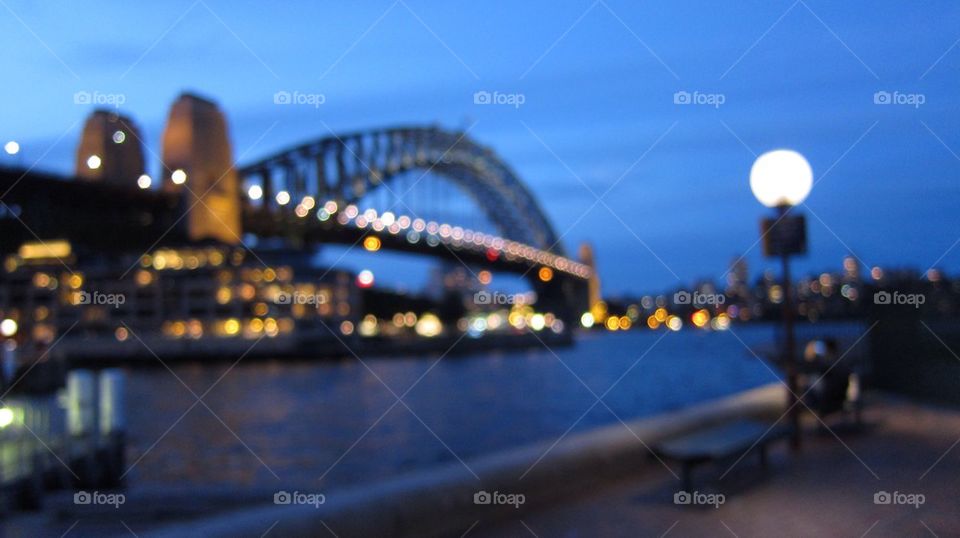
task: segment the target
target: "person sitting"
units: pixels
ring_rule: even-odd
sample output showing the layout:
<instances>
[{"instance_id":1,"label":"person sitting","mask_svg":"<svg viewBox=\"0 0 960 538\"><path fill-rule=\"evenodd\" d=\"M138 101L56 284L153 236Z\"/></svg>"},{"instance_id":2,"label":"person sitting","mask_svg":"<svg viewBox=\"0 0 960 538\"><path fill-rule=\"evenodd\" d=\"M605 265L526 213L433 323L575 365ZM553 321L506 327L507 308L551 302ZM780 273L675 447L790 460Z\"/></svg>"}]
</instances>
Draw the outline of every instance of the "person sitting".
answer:
<instances>
[{"instance_id":1,"label":"person sitting","mask_svg":"<svg viewBox=\"0 0 960 538\"><path fill-rule=\"evenodd\" d=\"M809 408L821 418L832 413L843 410L846 399L851 371L841 360L836 339L826 339L822 341L811 341L806 348L804 355L805 360L800 370L805 374L807 382L801 384L805 391L804 402Z\"/></svg>"}]
</instances>

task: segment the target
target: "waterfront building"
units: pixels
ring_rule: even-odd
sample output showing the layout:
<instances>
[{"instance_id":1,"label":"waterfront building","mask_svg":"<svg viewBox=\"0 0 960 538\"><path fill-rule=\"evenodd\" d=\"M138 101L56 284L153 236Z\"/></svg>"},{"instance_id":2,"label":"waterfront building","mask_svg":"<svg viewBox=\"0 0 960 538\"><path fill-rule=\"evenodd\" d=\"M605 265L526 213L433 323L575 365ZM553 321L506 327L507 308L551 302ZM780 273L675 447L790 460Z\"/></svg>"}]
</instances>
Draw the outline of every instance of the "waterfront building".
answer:
<instances>
[{"instance_id":1,"label":"waterfront building","mask_svg":"<svg viewBox=\"0 0 960 538\"><path fill-rule=\"evenodd\" d=\"M16 322L23 341L34 348L21 350L23 355L38 355L60 337L65 337L54 351L75 360L167 357L219 355L245 352L256 339L261 352L275 355L325 352L323 346L337 346L340 339L349 337L361 311L360 295L350 272L312 267L305 263L271 263L275 257L269 252L254 252L222 244L195 244L184 247L161 247L139 256L111 258L74 253L69 243L29 244L4 260L4 277L0 283L0 318Z\"/></svg>"}]
</instances>

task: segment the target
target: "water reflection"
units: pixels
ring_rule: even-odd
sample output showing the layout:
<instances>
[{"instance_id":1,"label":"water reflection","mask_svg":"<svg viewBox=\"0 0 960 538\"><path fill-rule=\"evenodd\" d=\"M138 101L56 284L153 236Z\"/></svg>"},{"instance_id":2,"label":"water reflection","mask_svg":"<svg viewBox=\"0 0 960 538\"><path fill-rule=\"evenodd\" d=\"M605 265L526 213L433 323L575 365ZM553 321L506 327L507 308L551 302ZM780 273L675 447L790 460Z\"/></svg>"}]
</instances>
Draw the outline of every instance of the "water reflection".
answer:
<instances>
[{"instance_id":1,"label":"water reflection","mask_svg":"<svg viewBox=\"0 0 960 538\"><path fill-rule=\"evenodd\" d=\"M129 476L130 485L191 487L217 485L270 488L279 485L329 488L369 481L437 463L465 459L520 444L554 439L576 423L573 431L618 421L601 403L586 411L622 375L622 379L603 399L624 420L668 410L773 381L775 376L730 333L680 332L665 335L648 331L584 337L576 347L556 351L538 350L495 354L482 357L448 357L435 364L437 357L367 360L368 368L354 361L333 363L241 362L231 369L229 364L192 364L173 367L176 377L164 368L130 371L130 462L141 459ZM736 335L751 345L771 341L770 327L752 326L738 329ZM190 390L204 397L199 404ZM395 399L408 391L401 404Z\"/></svg>"}]
</instances>

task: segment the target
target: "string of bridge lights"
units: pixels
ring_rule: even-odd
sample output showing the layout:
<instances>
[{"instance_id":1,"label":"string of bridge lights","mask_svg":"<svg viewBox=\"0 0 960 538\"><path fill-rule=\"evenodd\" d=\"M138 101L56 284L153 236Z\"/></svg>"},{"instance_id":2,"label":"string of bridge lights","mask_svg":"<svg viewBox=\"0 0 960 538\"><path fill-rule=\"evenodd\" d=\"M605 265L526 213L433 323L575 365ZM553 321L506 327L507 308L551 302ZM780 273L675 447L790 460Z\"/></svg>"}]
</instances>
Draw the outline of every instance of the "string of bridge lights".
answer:
<instances>
[{"instance_id":1,"label":"string of bridge lights","mask_svg":"<svg viewBox=\"0 0 960 538\"><path fill-rule=\"evenodd\" d=\"M408 243L417 244L423 239L428 246L436 247L442 244L458 249L482 251L491 263L502 257L511 261L522 259L542 265L538 275L543 282L552 279L552 271L559 271L582 278L589 278L593 272L589 266L544 250L498 236L404 215L398 216L388 211L378 216L375 209L367 209L361 214L356 205L349 204L340 212L337 201L327 200L316 212L319 221L327 221L335 214L338 223L364 229L369 226L377 233L385 231L393 235L404 234ZM304 219L317 205L315 198L307 195L294 207L294 214ZM260 185L255 184L248 187L247 196L253 201L262 200L264 192ZM180 185L186 182L187 176L183 169L173 170L169 179L175 184ZM292 200L289 192L282 190L275 195L276 204L287 207ZM136 180L139 189L149 189L153 182L149 175L143 174ZM90 155L86 164L91 170L101 168L102 160L98 155ZM17 154L20 149L19 144L11 140L4 148L9 155ZM365 242L364 247L370 251L380 250L379 237L376 242ZM114 142L123 142L115 137Z\"/></svg>"},{"instance_id":2,"label":"string of bridge lights","mask_svg":"<svg viewBox=\"0 0 960 538\"><path fill-rule=\"evenodd\" d=\"M316 208L316 218L324 223L334 217L338 224L363 229L369 228L378 233L384 232L397 236L403 235L409 243L414 244L424 241L428 246L435 247L446 245L454 248L481 251L491 263L502 257L509 261L526 260L543 266L538 274L543 281L552 279L552 271L558 271L582 278L589 278L593 272L589 266L556 254L498 236L404 215L397 215L389 211L379 214L373 209L366 209L362 213L354 203L341 208L337 201L330 199L319 205L314 197L307 195L302 198L293 209L297 217L305 218ZM264 193L261 185L250 185L247 190L248 197L254 201L262 199ZM282 190L275 195L275 202L280 206L287 206L293 201L289 192ZM379 250L380 242L376 236L368 236L364 243L365 248L372 251Z\"/></svg>"}]
</instances>

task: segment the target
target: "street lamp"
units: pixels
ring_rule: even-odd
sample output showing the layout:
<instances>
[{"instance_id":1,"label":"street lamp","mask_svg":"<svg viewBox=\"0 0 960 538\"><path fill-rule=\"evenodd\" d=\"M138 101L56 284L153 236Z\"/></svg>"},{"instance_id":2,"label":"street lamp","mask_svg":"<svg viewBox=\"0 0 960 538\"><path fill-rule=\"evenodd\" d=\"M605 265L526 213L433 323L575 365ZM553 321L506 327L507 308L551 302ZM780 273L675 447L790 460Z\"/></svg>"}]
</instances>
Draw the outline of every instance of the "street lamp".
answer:
<instances>
[{"instance_id":1,"label":"street lamp","mask_svg":"<svg viewBox=\"0 0 960 538\"><path fill-rule=\"evenodd\" d=\"M803 202L811 190L813 181L813 174L810 165L802 155L792 150L780 149L765 153L756 159L751 169L750 178L750 185L754 195L763 205L772 208L797 205Z\"/></svg>"},{"instance_id":2,"label":"street lamp","mask_svg":"<svg viewBox=\"0 0 960 538\"><path fill-rule=\"evenodd\" d=\"M18 166L20 166L22 156L20 144L14 140L10 140L3 145L3 149L4 153L12 158L14 163Z\"/></svg>"},{"instance_id":3,"label":"street lamp","mask_svg":"<svg viewBox=\"0 0 960 538\"><path fill-rule=\"evenodd\" d=\"M794 311L791 293L791 283L789 255L806 253L806 230L804 217L800 215L788 216L791 209L805 200L813 185L813 174L810 165L802 155L792 150L780 149L765 153L756 159L750 171L750 186L755 197L764 205L777 210L776 218L765 218L760 222L765 255L769 257L779 257L782 263L783 285L783 314L785 334L785 347L783 356L787 377L788 396L787 401L792 429L792 444L795 449L800 448L800 410L796 401L798 388L797 366L795 354Z\"/></svg>"}]
</instances>

